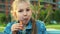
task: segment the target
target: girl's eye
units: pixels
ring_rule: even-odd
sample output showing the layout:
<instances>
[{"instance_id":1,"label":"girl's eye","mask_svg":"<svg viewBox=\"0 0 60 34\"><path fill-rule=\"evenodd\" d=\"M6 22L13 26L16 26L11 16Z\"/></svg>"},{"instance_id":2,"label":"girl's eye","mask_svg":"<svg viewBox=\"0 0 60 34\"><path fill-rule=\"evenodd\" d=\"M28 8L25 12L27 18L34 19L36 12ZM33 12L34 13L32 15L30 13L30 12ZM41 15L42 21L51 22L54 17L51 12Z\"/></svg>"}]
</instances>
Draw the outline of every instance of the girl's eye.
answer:
<instances>
[{"instance_id":1,"label":"girl's eye","mask_svg":"<svg viewBox=\"0 0 60 34\"><path fill-rule=\"evenodd\" d=\"M30 11L30 9L26 9L26 11Z\"/></svg>"},{"instance_id":2,"label":"girl's eye","mask_svg":"<svg viewBox=\"0 0 60 34\"><path fill-rule=\"evenodd\" d=\"M23 12L25 10L21 9L21 10L17 12Z\"/></svg>"}]
</instances>

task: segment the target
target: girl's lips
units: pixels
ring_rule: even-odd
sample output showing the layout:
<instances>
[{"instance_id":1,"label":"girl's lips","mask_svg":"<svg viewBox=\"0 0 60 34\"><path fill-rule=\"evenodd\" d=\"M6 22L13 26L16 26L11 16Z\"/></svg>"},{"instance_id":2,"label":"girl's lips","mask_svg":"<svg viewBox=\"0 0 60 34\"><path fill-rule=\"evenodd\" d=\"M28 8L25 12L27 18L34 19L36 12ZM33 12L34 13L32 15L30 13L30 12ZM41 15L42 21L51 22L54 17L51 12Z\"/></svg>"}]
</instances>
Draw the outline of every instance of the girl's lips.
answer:
<instances>
[{"instance_id":1,"label":"girl's lips","mask_svg":"<svg viewBox=\"0 0 60 34\"><path fill-rule=\"evenodd\" d=\"M23 19L26 20L28 20L28 18Z\"/></svg>"},{"instance_id":2,"label":"girl's lips","mask_svg":"<svg viewBox=\"0 0 60 34\"><path fill-rule=\"evenodd\" d=\"M24 18L23 21L28 21L28 18Z\"/></svg>"},{"instance_id":3,"label":"girl's lips","mask_svg":"<svg viewBox=\"0 0 60 34\"><path fill-rule=\"evenodd\" d=\"M25 18L23 21L24 24L27 24L28 20L28 18Z\"/></svg>"}]
</instances>

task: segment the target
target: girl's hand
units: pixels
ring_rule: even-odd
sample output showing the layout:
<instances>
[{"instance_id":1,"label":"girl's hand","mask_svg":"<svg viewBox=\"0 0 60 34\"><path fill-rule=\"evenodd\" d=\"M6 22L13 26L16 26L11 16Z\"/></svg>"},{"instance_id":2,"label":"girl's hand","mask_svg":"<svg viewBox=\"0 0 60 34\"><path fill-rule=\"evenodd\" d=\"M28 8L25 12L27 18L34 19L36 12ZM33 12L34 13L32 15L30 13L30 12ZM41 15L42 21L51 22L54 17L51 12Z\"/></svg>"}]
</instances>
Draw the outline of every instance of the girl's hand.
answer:
<instances>
[{"instance_id":1,"label":"girl's hand","mask_svg":"<svg viewBox=\"0 0 60 34\"><path fill-rule=\"evenodd\" d=\"M23 30L23 25L21 21L20 22L20 23L13 24L11 28L11 31L14 31Z\"/></svg>"}]
</instances>

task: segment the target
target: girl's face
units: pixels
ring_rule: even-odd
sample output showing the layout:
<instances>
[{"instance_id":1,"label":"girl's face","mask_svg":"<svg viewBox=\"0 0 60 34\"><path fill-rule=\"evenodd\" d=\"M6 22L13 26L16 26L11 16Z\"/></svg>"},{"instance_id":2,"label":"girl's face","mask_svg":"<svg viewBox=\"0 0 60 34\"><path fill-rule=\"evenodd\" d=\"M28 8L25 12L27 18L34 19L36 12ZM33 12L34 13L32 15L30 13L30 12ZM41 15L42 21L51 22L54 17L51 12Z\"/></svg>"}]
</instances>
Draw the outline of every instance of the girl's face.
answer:
<instances>
[{"instance_id":1,"label":"girl's face","mask_svg":"<svg viewBox=\"0 0 60 34\"><path fill-rule=\"evenodd\" d=\"M23 21L24 24L27 24L31 17L32 13L31 9L29 4L25 2L22 2L21 4L20 2L18 6L17 17L19 21Z\"/></svg>"}]
</instances>

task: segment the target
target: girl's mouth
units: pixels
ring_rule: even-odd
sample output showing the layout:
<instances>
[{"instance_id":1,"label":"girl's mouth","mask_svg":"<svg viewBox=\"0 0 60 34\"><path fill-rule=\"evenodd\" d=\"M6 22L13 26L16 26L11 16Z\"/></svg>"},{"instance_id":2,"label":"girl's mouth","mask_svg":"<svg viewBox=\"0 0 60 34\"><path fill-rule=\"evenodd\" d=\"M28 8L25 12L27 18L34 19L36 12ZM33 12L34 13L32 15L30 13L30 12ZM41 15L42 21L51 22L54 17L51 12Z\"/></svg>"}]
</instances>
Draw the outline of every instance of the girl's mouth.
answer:
<instances>
[{"instance_id":1,"label":"girl's mouth","mask_svg":"<svg viewBox=\"0 0 60 34\"><path fill-rule=\"evenodd\" d=\"M28 18L26 18L22 21L25 23L28 22Z\"/></svg>"},{"instance_id":2,"label":"girl's mouth","mask_svg":"<svg viewBox=\"0 0 60 34\"><path fill-rule=\"evenodd\" d=\"M24 18L24 21L27 21L28 19L29 18Z\"/></svg>"}]
</instances>

